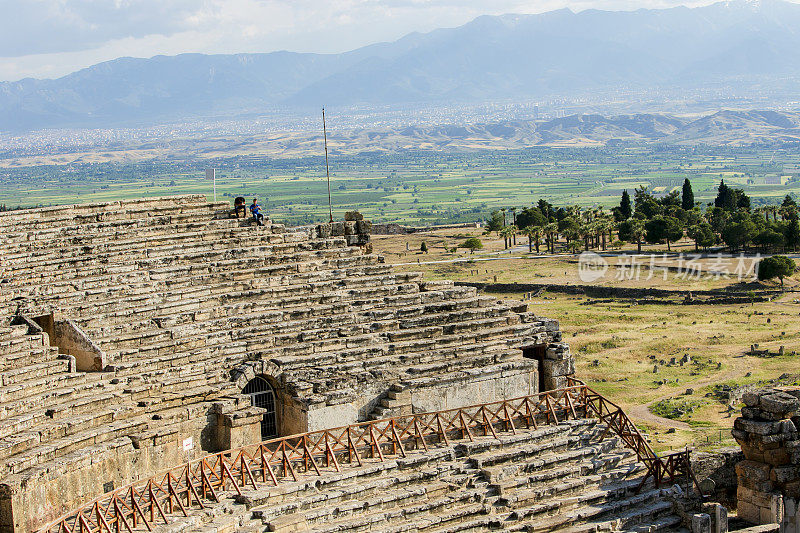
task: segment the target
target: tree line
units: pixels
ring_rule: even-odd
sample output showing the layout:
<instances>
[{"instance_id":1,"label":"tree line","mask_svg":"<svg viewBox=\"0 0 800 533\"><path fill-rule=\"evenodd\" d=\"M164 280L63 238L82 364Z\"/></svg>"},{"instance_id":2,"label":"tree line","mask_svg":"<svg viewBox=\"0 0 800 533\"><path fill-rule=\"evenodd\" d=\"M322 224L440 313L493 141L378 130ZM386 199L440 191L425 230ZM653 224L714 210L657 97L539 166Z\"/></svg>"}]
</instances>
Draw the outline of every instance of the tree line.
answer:
<instances>
[{"instance_id":1,"label":"tree line","mask_svg":"<svg viewBox=\"0 0 800 533\"><path fill-rule=\"evenodd\" d=\"M567 250L574 251L595 249L606 250L608 246L619 247L625 243L635 243L639 252L643 243L670 245L686 236L694 241L696 250L708 250L711 246L723 245L733 252L745 251L776 252L796 251L800 245L799 205L788 194L780 205L770 205L753 208L750 197L742 190L730 187L721 179L714 201L702 207L695 199L690 180L686 178L680 192L676 190L657 198L644 186L636 188L632 199L627 190L622 191L619 205L607 212L602 208L583 208L579 206L556 207L541 198L536 205L496 210L491 213L486 226L486 232L496 232L504 238L506 248L516 243L517 234L527 236L529 249L539 252L543 245L549 253L554 253L556 244L563 240Z\"/></svg>"}]
</instances>

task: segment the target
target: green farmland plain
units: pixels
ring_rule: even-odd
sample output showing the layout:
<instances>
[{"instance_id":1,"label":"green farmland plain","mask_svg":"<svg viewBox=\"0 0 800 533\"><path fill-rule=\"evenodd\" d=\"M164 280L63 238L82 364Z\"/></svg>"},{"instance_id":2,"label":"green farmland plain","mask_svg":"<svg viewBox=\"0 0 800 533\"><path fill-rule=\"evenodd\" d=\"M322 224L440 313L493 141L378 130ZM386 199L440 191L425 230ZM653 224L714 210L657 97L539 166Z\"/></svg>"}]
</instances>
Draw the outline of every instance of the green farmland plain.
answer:
<instances>
[{"instance_id":1,"label":"green farmland plain","mask_svg":"<svg viewBox=\"0 0 800 533\"><path fill-rule=\"evenodd\" d=\"M495 208L530 205L542 197L555 204L610 207L617 204L622 190L645 186L660 195L679 187L685 178L691 179L697 200L706 203L714 197L720 179L747 192L756 203L778 203L787 194L800 194L800 149L775 151L771 148L743 147L647 146L557 148L545 147L516 150L455 153L418 151L395 154L367 154L338 156L331 159L331 193L335 216L356 208L375 221L397 221L416 224L428 224L478 221ZM261 203L275 220L292 224L306 223L326 219L328 198L324 161L322 157L279 159L242 155L212 159L159 157L146 161L9 166L0 161L0 205L29 207L73 203L99 202L138 197L196 193L212 196L212 183L204 178L205 167L217 168L217 199L232 201L235 196L259 197Z\"/></svg>"}]
</instances>

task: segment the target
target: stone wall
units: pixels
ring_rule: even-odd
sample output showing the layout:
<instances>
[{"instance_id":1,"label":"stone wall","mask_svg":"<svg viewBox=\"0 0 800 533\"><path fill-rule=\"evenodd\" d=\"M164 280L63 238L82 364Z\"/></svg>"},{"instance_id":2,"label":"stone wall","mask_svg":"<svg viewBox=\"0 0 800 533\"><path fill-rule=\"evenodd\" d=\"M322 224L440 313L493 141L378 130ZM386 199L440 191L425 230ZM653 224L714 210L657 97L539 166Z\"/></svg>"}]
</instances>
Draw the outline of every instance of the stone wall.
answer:
<instances>
[{"instance_id":1,"label":"stone wall","mask_svg":"<svg viewBox=\"0 0 800 533\"><path fill-rule=\"evenodd\" d=\"M800 388L787 388L759 389L742 395L745 406L742 410L742 416L735 420L732 434L742 448L746 460L737 463L736 470L738 480L737 497L738 516L748 522L755 524L779 523L783 514L783 498L800 499L800 426Z\"/></svg>"},{"instance_id":2,"label":"stone wall","mask_svg":"<svg viewBox=\"0 0 800 533\"><path fill-rule=\"evenodd\" d=\"M372 234L377 235L401 235L417 233L428 232L445 229L473 229L482 227L480 222L468 223L430 226L408 226L395 223L373 224L372 230Z\"/></svg>"},{"instance_id":3,"label":"stone wall","mask_svg":"<svg viewBox=\"0 0 800 533\"><path fill-rule=\"evenodd\" d=\"M67 319L53 319L53 331L50 337L51 345L59 348L60 353L73 356L76 362L76 371L101 371L105 368L107 361L106 355L86 334L74 321Z\"/></svg>"},{"instance_id":4,"label":"stone wall","mask_svg":"<svg viewBox=\"0 0 800 533\"><path fill-rule=\"evenodd\" d=\"M685 299L690 293L693 298L682 303L746 303L767 301L775 295L774 291L754 291L753 296L745 294L740 291L723 289L701 290L694 290L690 291L654 288L621 287L583 284L522 283L470 282L455 282L460 286L470 286L491 293L509 293L530 292L537 293L544 290L554 293L574 295L583 295L595 298L620 298L631 299L656 298L674 298Z\"/></svg>"},{"instance_id":5,"label":"stone wall","mask_svg":"<svg viewBox=\"0 0 800 533\"><path fill-rule=\"evenodd\" d=\"M123 436L105 443L103 453L85 451L78 448L73 453L73 463L69 472L56 474L40 469L35 476L12 476L0 482L0 508L1 512L0 532L27 532L34 531L84 502L136 480L145 479L159 472L217 450L209 440L217 423L216 416L199 412L196 418L190 419L171 431L136 440Z\"/></svg>"},{"instance_id":6,"label":"stone wall","mask_svg":"<svg viewBox=\"0 0 800 533\"><path fill-rule=\"evenodd\" d=\"M732 509L736 507L737 499L737 485L736 464L744 460L744 456L740 448L734 446L707 452L693 451L692 456L692 468L704 493L711 496L712 501L719 502Z\"/></svg>"}]
</instances>

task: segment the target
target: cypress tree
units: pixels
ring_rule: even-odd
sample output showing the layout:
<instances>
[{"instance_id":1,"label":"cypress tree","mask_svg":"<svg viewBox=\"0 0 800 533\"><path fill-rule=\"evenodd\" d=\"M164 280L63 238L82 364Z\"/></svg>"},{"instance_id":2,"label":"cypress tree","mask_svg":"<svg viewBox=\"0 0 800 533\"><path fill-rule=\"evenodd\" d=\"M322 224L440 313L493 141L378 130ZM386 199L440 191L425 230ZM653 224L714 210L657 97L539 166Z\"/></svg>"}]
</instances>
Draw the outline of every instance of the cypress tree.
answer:
<instances>
[{"instance_id":1,"label":"cypress tree","mask_svg":"<svg viewBox=\"0 0 800 533\"><path fill-rule=\"evenodd\" d=\"M632 209L631 200L627 189L624 189L622 195L619 209L624 218L622 219L626 220L630 218L632 214Z\"/></svg>"},{"instance_id":2,"label":"cypress tree","mask_svg":"<svg viewBox=\"0 0 800 533\"><path fill-rule=\"evenodd\" d=\"M721 180L718 190L718 194L714 201L714 205L726 211L733 211L736 207L736 199L732 190Z\"/></svg>"},{"instance_id":3,"label":"cypress tree","mask_svg":"<svg viewBox=\"0 0 800 533\"><path fill-rule=\"evenodd\" d=\"M795 250L800 246L800 224L798 221L798 217L795 213L791 218L789 223L785 231L785 239L786 247Z\"/></svg>"},{"instance_id":4,"label":"cypress tree","mask_svg":"<svg viewBox=\"0 0 800 533\"><path fill-rule=\"evenodd\" d=\"M683 184L682 193L682 208L687 211L694 208L694 196L691 184L688 178L686 178Z\"/></svg>"}]
</instances>

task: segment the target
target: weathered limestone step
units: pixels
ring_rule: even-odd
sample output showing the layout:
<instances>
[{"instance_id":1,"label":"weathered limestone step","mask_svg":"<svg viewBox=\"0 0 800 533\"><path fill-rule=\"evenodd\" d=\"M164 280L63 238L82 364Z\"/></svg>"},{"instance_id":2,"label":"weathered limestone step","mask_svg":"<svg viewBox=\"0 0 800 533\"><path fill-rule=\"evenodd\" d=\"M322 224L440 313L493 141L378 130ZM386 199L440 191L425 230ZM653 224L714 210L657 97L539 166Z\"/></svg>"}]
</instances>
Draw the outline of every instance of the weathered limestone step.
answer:
<instances>
[{"instance_id":1,"label":"weathered limestone step","mask_svg":"<svg viewBox=\"0 0 800 533\"><path fill-rule=\"evenodd\" d=\"M42 379L48 379L55 375L67 373L69 369L69 361L66 359L54 359L43 362L28 364L20 366L14 366L0 372L0 387L9 387L31 381L37 378ZM49 350L42 350L41 353L53 353ZM2 392L0 392L0 398L2 398Z\"/></svg>"},{"instance_id":2,"label":"weathered limestone step","mask_svg":"<svg viewBox=\"0 0 800 533\"><path fill-rule=\"evenodd\" d=\"M464 489L441 497L422 502L415 502L399 508L391 508L382 512L362 515L357 518L331 521L313 528L313 531L320 533L330 533L346 531L358 531L374 529L381 523L403 520L411 520L416 521L421 519L434 521L440 524L461 519L465 516L469 516L479 513L487 513L488 509L484 504L467 505L477 499L481 499L482 493L481 489Z\"/></svg>"},{"instance_id":3,"label":"weathered limestone step","mask_svg":"<svg viewBox=\"0 0 800 533\"><path fill-rule=\"evenodd\" d=\"M364 502L374 496L405 499L410 498L415 490L420 495L441 495L450 490L449 485L437 480L440 471L436 469L424 469L406 473L401 471L392 476L374 477L359 476L357 482L339 483L329 492L318 492L309 496L278 505L262 505L253 509L254 515L266 521L286 513L303 512L307 520L314 521L323 516L356 512L358 507L365 507Z\"/></svg>"},{"instance_id":4,"label":"weathered limestone step","mask_svg":"<svg viewBox=\"0 0 800 533\"><path fill-rule=\"evenodd\" d=\"M639 494L633 494L639 483L639 479L611 486L605 490L595 491L557 501L558 514L548 519L537 519L534 523L534 531L554 531L575 526L580 523L592 522L586 525L589 531L605 521L600 517L612 515L618 527L628 527L645 517L671 512L672 507L670 502L662 499L662 490L652 490L644 491ZM516 511L516 519L528 521L545 510L534 507Z\"/></svg>"},{"instance_id":5,"label":"weathered limestone step","mask_svg":"<svg viewBox=\"0 0 800 533\"><path fill-rule=\"evenodd\" d=\"M71 397L67 396L59 403L52 403L45 409L33 409L5 418L0 429L0 440L10 436L19 436L26 432L31 432L45 440L54 435L64 436L86 428L118 419L127 411L131 409L129 405L121 401L119 393L107 392L103 393Z\"/></svg>"},{"instance_id":6,"label":"weathered limestone step","mask_svg":"<svg viewBox=\"0 0 800 533\"><path fill-rule=\"evenodd\" d=\"M248 261L260 265L269 265L276 261L301 264L305 259L350 257L358 252L350 248L328 248L324 246L317 247L304 244L281 244L261 245L254 243L231 250L227 243L218 249L206 242L191 244L172 245L172 251L161 248L137 248L134 254L126 257L113 252L88 254L82 253L76 257L63 259L25 256L26 264L18 265L10 264L7 271L13 278L24 279L33 275L42 276L42 281L47 282L80 279L84 277L103 277L119 271L120 264L126 263L140 270L149 269L155 279L164 279L163 275L159 278L158 269L163 270L186 264L195 264L202 268L206 268L221 260L227 260L235 264Z\"/></svg>"},{"instance_id":7,"label":"weathered limestone step","mask_svg":"<svg viewBox=\"0 0 800 533\"><path fill-rule=\"evenodd\" d=\"M640 525L632 526L628 525L623 531L633 533L655 533L661 531L671 531L680 530L682 523L680 516L673 514L668 514L657 518L647 517L646 519L638 517L636 521L643 523ZM598 524L596 529L600 530L606 524ZM672 508L668 510L664 509L663 512L672 513ZM613 524L609 520L607 524ZM662 513L657 513L657 515Z\"/></svg>"},{"instance_id":8,"label":"weathered limestone step","mask_svg":"<svg viewBox=\"0 0 800 533\"><path fill-rule=\"evenodd\" d=\"M110 311L124 308L129 312L134 310L131 306L131 302L140 301L145 304L150 303L155 303L168 297L165 295L159 298L155 298L152 294L153 285L149 285L145 287L150 292L142 291L144 294L138 298L128 299L121 301L118 297L99 299L86 305L76 308L76 314L85 315L96 313L103 315L108 315ZM310 289L310 285L302 285L298 286L289 286L277 287L260 291L265 296L269 296L276 301L280 301L282 297L287 295L296 294L298 289ZM83 300L87 295L85 291L75 292L75 297ZM236 295L234 294L229 294L227 301L235 301ZM248 294L249 298L253 298L255 294ZM377 276L376 279L386 277L384 276ZM181 300L186 298L182 295ZM150 309L145 306L144 310ZM402 276L402 278L407 278L407 276ZM247 291L250 293L254 291Z\"/></svg>"},{"instance_id":9,"label":"weathered limestone step","mask_svg":"<svg viewBox=\"0 0 800 533\"><path fill-rule=\"evenodd\" d=\"M107 216L111 213L118 215L128 215L141 214L143 218L158 216L159 212L165 211L169 214L177 209L204 207L215 212L222 207L227 206L227 202L208 203L204 195L185 195L183 196L157 197L103 203L68 205L41 208L34 210L9 211L0 213L0 227L5 231L15 228L30 231L31 227L37 227L43 229L49 228L56 232L60 230L71 221L78 223L90 223L97 220L97 215ZM109 218L123 219L136 218L130 216L118 216Z\"/></svg>"},{"instance_id":10,"label":"weathered limestone step","mask_svg":"<svg viewBox=\"0 0 800 533\"><path fill-rule=\"evenodd\" d=\"M122 252L181 241L209 241L229 239L241 238L247 229L232 225L226 220L204 220L199 222L175 223L167 216L155 218L117 222L90 224L66 227L58 235L54 235L46 241L25 241L13 243L9 250L12 255L60 253L64 256L81 252L92 253ZM247 238L259 237L270 238L275 242L283 242L283 237L279 235L248 231Z\"/></svg>"},{"instance_id":11,"label":"weathered limestone step","mask_svg":"<svg viewBox=\"0 0 800 533\"><path fill-rule=\"evenodd\" d=\"M15 453L3 463L3 475L22 474L27 470L35 467L44 468L46 464L50 463L52 467L62 472L69 471L69 460L63 458L73 453L77 453L81 456L90 448L122 438L130 444L127 434L147 425L147 421L143 419L129 419L109 424L91 428L64 437L50 439L38 446L27 446L20 452Z\"/></svg>"}]
</instances>

